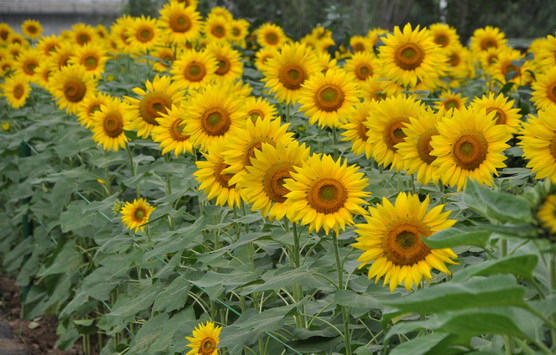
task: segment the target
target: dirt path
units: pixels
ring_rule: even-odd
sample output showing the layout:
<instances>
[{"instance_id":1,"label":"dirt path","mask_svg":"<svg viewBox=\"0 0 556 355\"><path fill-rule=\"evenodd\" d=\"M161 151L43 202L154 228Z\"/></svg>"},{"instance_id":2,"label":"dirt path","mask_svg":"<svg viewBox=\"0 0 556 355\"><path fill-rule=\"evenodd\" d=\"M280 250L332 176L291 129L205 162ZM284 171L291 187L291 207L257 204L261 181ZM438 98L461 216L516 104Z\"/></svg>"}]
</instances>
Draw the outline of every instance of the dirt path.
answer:
<instances>
[{"instance_id":1,"label":"dirt path","mask_svg":"<svg viewBox=\"0 0 556 355\"><path fill-rule=\"evenodd\" d=\"M6 320L6 318L0 309L0 354L5 355L26 355L27 353L24 345L19 342L14 338L9 325Z\"/></svg>"}]
</instances>

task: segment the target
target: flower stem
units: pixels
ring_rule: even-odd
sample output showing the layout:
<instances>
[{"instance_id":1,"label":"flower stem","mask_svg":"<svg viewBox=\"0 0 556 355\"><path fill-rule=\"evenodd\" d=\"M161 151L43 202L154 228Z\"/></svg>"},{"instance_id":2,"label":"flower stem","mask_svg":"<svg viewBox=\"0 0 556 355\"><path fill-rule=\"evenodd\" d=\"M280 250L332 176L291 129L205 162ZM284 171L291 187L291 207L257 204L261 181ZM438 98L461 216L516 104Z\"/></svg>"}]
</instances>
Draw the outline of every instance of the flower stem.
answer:
<instances>
[{"instance_id":1,"label":"flower stem","mask_svg":"<svg viewBox=\"0 0 556 355\"><path fill-rule=\"evenodd\" d=\"M343 340L344 338L345 354L348 355L352 355L351 345L350 341L349 320L349 310L344 306L339 306L340 310L342 314L344 329ZM338 234L335 236L333 236L333 243L335 255L336 267L338 274L338 289L344 289L343 274L343 264L341 263L339 247L339 236Z\"/></svg>"}]
</instances>

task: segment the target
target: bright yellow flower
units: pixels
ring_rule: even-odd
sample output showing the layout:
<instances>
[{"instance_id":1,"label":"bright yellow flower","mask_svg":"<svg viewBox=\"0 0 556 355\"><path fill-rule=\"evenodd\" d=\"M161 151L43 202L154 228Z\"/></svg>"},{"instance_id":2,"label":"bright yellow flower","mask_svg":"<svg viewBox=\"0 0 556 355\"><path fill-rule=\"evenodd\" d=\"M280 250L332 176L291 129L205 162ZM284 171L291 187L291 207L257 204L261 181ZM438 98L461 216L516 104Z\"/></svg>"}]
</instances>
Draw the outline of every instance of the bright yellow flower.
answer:
<instances>
[{"instance_id":1,"label":"bright yellow flower","mask_svg":"<svg viewBox=\"0 0 556 355\"><path fill-rule=\"evenodd\" d=\"M504 125L506 128L508 133L517 133L520 127L521 121L521 114L519 114L519 109L514 108L514 101L506 97L501 93L496 96L493 92L481 97L475 97L474 101L471 103L470 107L480 110L481 109L486 109L487 114L495 110L496 125Z\"/></svg>"},{"instance_id":2,"label":"bright yellow flower","mask_svg":"<svg viewBox=\"0 0 556 355\"><path fill-rule=\"evenodd\" d=\"M188 136L183 134L181 127L183 122L182 115L183 117L183 108L175 105L165 113L163 113L156 119L159 124L152 129L152 138L153 142L159 143L159 147L162 148L162 154L165 154L173 150L176 158L181 154L188 152L193 153L193 146Z\"/></svg>"},{"instance_id":3,"label":"bright yellow flower","mask_svg":"<svg viewBox=\"0 0 556 355\"><path fill-rule=\"evenodd\" d=\"M77 114L80 103L88 95L94 94L96 91L96 83L91 74L87 73L85 67L81 66L66 66L61 68L61 70L54 73L49 82L49 90L57 101L56 102L60 109L64 109L69 113Z\"/></svg>"},{"instance_id":4,"label":"bright yellow flower","mask_svg":"<svg viewBox=\"0 0 556 355\"><path fill-rule=\"evenodd\" d=\"M25 20L21 26L22 33L27 37L31 39L36 39L40 37L42 33L43 29L41 23L35 20L29 19Z\"/></svg>"},{"instance_id":5,"label":"bright yellow flower","mask_svg":"<svg viewBox=\"0 0 556 355\"><path fill-rule=\"evenodd\" d=\"M548 230L550 234L556 235L556 194L552 194L547 196L539 208L537 212L537 217L540 222L542 226Z\"/></svg>"},{"instance_id":6,"label":"bright yellow flower","mask_svg":"<svg viewBox=\"0 0 556 355\"><path fill-rule=\"evenodd\" d=\"M145 227L144 224L148 223L150 215L155 209L155 207L149 205L145 199L141 198L139 199L135 199L133 203L127 202L121 210L121 219L126 228L131 230L135 228L135 233L143 231Z\"/></svg>"},{"instance_id":7,"label":"bright yellow flower","mask_svg":"<svg viewBox=\"0 0 556 355\"><path fill-rule=\"evenodd\" d=\"M12 108L19 108L23 106L29 96L31 89L28 80L25 76L19 75L13 75L5 79L2 89L4 97L5 96L8 103Z\"/></svg>"},{"instance_id":8,"label":"bright yellow flower","mask_svg":"<svg viewBox=\"0 0 556 355\"><path fill-rule=\"evenodd\" d=\"M219 349L217 348L219 341L219 337L222 327L218 326L215 327L214 323L209 321L205 325L201 324L193 330L193 337L185 337L191 343L186 345L192 349L185 355L219 355Z\"/></svg>"},{"instance_id":9,"label":"bright yellow flower","mask_svg":"<svg viewBox=\"0 0 556 355\"><path fill-rule=\"evenodd\" d=\"M92 116L93 125L91 130L94 134L92 138L98 145L102 145L103 149L117 151L121 148L125 148L129 139L126 135L124 130L129 130L131 118L128 105L120 100L119 98L109 97L106 104L101 106L100 110L94 112Z\"/></svg>"}]
</instances>

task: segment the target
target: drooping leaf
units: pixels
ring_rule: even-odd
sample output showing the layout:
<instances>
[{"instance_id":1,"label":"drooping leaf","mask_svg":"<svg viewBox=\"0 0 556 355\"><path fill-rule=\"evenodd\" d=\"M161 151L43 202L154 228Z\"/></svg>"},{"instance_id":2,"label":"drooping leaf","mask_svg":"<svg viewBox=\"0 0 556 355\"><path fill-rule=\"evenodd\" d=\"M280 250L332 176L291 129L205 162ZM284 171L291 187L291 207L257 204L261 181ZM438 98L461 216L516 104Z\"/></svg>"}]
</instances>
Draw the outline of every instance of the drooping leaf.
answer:
<instances>
[{"instance_id":1,"label":"drooping leaf","mask_svg":"<svg viewBox=\"0 0 556 355\"><path fill-rule=\"evenodd\" d=\"M459 246L477 246L483 248L485 247L488 240L492 233L491 231L478 229L471 229L451 228L449 229L443 230L436 233L427 238L422 238L425 244L432 248L438 249L441 248L453 248Z\"/></svg>"}]
</instances>

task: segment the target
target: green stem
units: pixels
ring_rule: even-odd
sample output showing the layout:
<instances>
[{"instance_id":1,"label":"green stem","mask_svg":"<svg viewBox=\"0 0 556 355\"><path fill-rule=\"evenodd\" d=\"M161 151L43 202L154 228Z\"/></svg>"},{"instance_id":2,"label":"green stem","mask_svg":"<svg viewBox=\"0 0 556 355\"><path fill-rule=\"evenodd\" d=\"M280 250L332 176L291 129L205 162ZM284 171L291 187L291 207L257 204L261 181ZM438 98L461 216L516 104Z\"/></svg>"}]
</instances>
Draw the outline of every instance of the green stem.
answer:
<instances>
[{"instance_id":1,"label":"green stem","mask_svg":"<svg viewBox=\"0 0 556 355\"><path fill-rule=\"evenodd\" d=\"M296 223L292 223L294 240L293 249L290 256L291 262L295 268L299 268L301 265L301 259L300 236L298 232L297 225ZM300 302L303 297L303 284L293 284L293 295L295 302ZM295 317L296 323L297 328L306 328L306 321L305 316L299 315ZM304 307L302 304L301 308L301 312L305 313Z\"/></svg>"},{"instance_id":2,"label":"green stem","mask_svg":"<svg viewBox=\"0 0 556 355\"><path fill-rule=\"evenodd\" d=\"M508 253L508 243L506 239L501 239L500 253L502 258L506 256Z\"/></svg>"},{"instance_id":3,"label":"green stem","mask_svg":"<svg viewBox=\"0 0 556 355\"><path fill-rule=\"evenodd\" d=\"M350 340L349 321L349 310L344 306L339 306L340 310L342 314L344 329L343 340L344 338L345 354L347 355L351 355L352 353ZM335 257L336 264L336 268L338 272L338 289L344 289L343 274L344 270L343 268L343 264L341 263L339 247L339 234L332 237L334 239L333 242Z\"/></svg>"},{"instance_id":4,"label":"green stem","mask_svg":"<svg viewBox=\"0 0 556 355\"><path fill-rule=\"evenodd\" d=\"M337 146L338 144L338 135L337 128L335 127L332 128L333 138L333 146L334 144L333 151L333 156L335 160L337 159L339 155L339 151Z\"/></svg>"}]
</instances>

